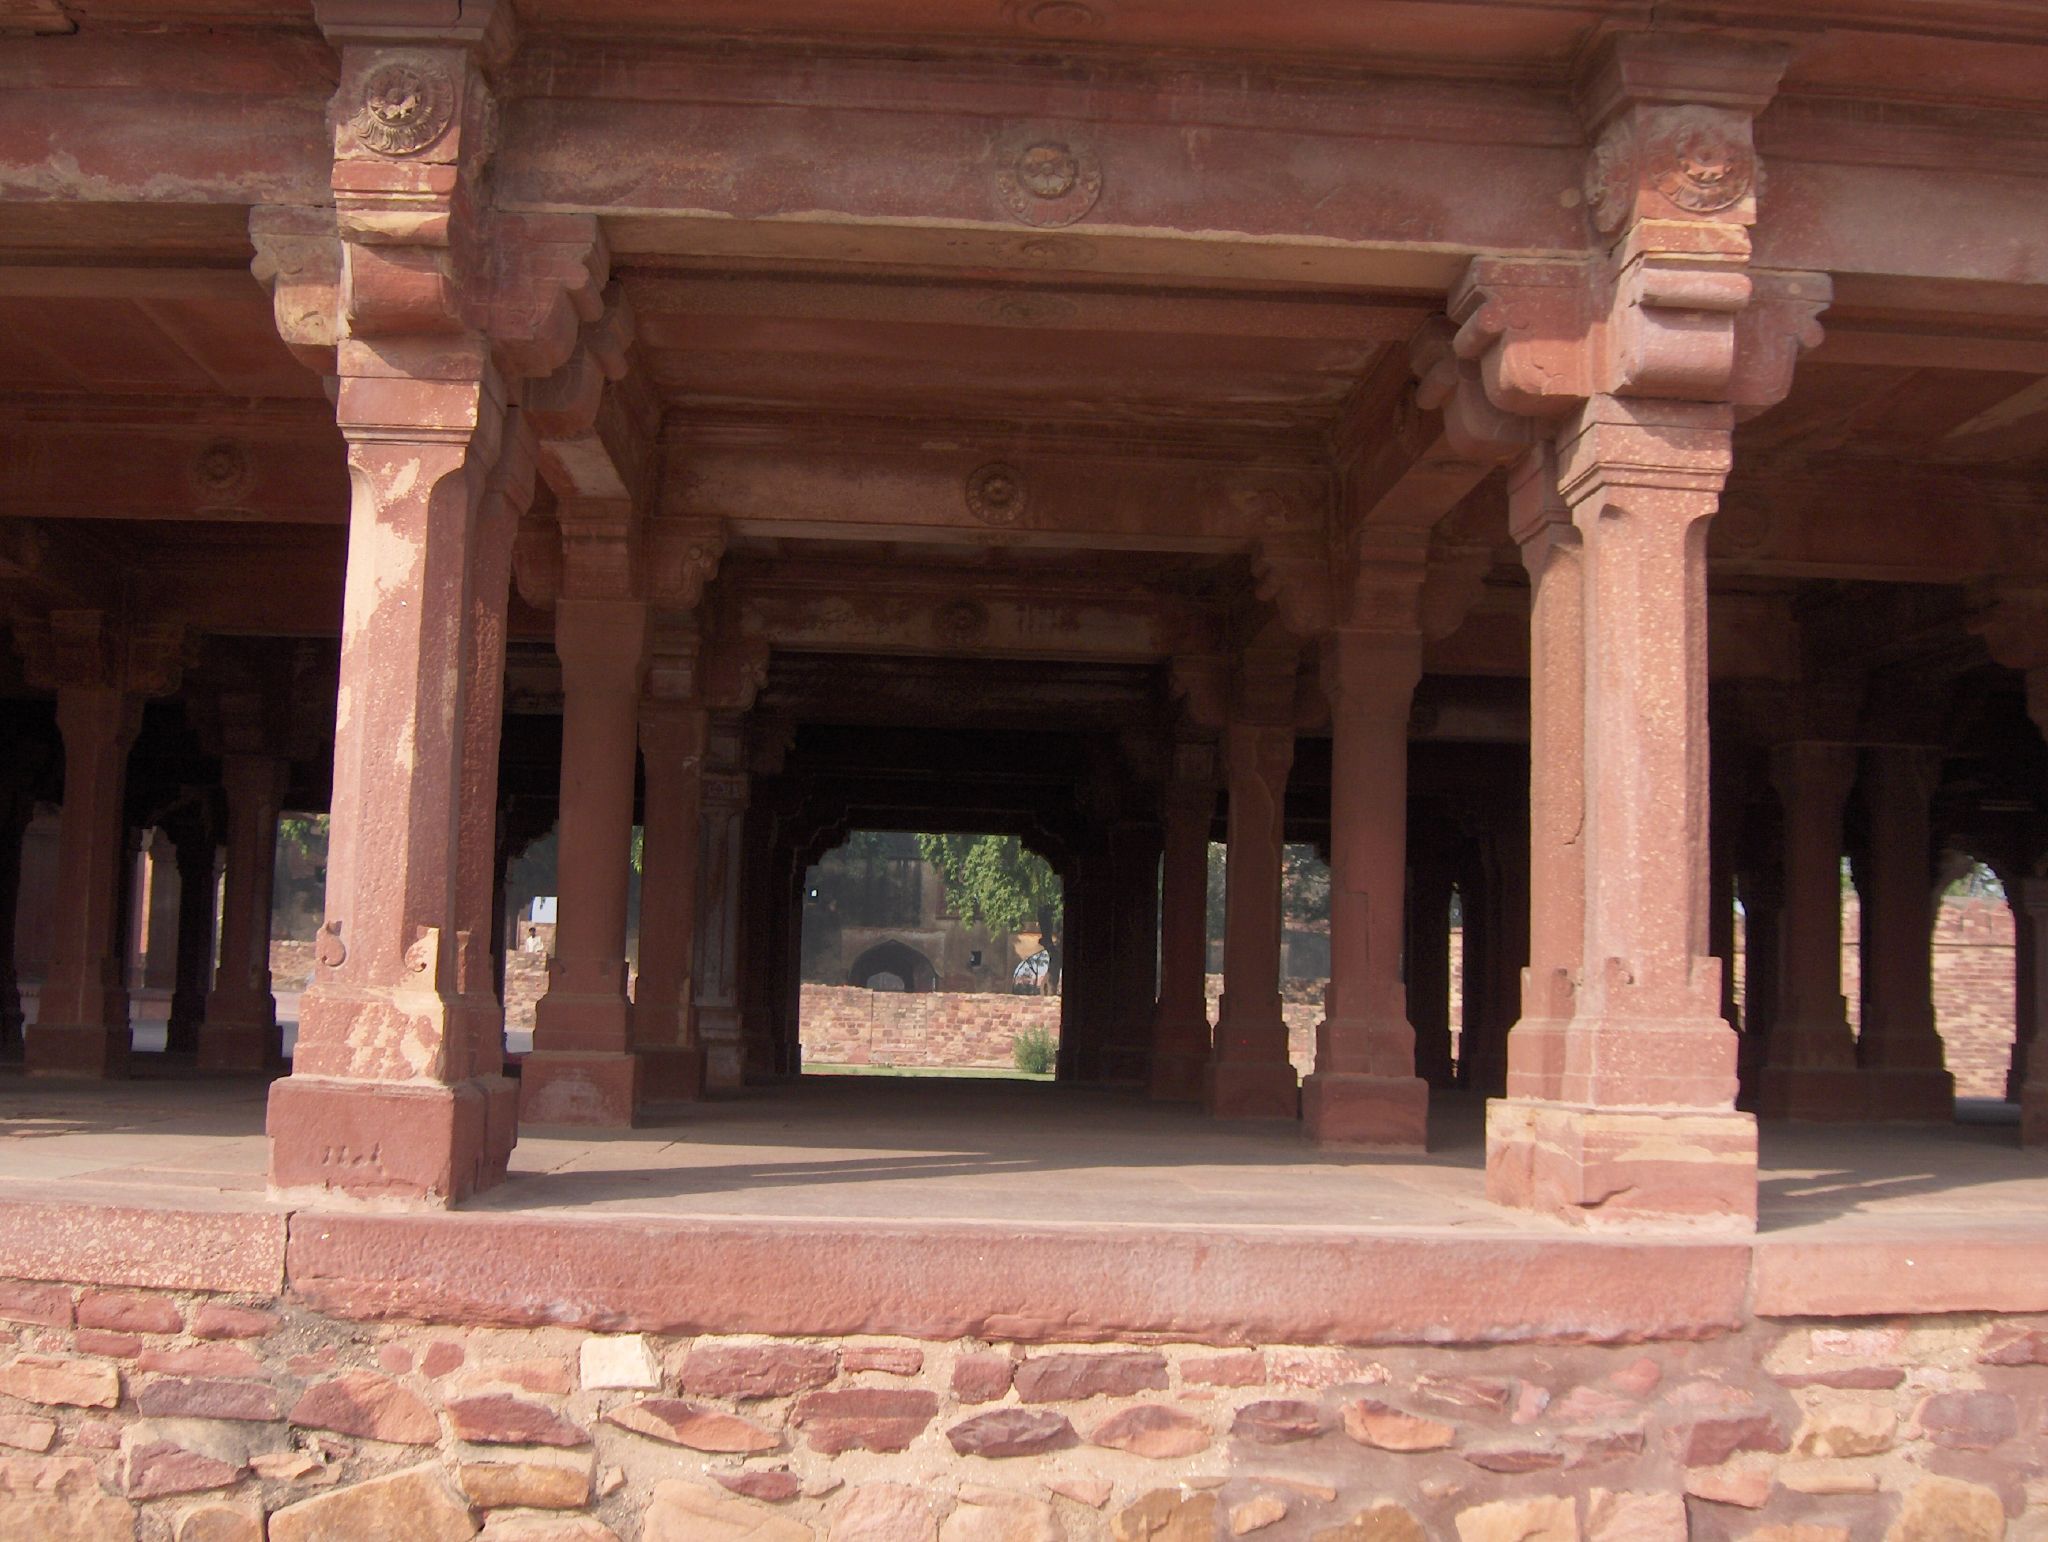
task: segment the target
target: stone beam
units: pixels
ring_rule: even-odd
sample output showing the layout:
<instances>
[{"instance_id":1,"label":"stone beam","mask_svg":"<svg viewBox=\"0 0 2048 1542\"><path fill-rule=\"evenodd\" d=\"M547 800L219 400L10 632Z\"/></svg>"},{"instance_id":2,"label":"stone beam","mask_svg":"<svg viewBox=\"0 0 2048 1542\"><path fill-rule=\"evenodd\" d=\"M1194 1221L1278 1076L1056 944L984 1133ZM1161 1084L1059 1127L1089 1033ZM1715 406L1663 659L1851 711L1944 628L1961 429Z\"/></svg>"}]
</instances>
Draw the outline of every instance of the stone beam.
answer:
<instances>
[{"instance_id":1,"label":"stone beam","mask_svg":"<svg viewBox=\"0 0 2048 1542\"><path fill-rule=\"evenodd\" d=\"M195 405L178 415L137 406L121 408L130 421L81 421L66 408L67 421L53 422L10 413L0 420L0 512L49 519L199 520L218 522L344 525L349 513L349 483L342 441L329 410L320 402L316 416L294 410L246 415Z\"/></svg>"},{"instance_id":2,"label":"stone beam","mask_svg":"<svg viewBox=\"0 0 2048 1542\"><path fill-rule=\"evenodd\" d=\"M1319 470L1295 467L1237 467L1081 454L1019 453L995 441L986 446L796 452L782 446L672 445L664 490L664 512L675 517L723 520L735 535L823 539L898 539L969 545L1234 552L1267 535L1322 528L1328 480Z\"/></svg>"}]
</instances>

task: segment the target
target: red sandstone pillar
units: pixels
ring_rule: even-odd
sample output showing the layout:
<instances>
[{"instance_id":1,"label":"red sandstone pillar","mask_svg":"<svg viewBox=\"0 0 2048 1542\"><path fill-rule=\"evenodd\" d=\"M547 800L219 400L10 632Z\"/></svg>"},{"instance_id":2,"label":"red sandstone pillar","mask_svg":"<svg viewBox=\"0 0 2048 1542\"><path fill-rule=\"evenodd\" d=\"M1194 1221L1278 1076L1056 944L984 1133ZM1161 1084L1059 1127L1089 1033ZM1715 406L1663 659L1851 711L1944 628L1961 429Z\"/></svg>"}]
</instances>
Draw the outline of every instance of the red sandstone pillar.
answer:
<instances>
[{"instance_id":1,"label":"red sandstone pillar","mask_svg":"<svg viewBox=\"0 0 2048 1542\"><path fill-rule=\"evenodd\" d=\"M1455 1082L1449 1008L1450 960L1449 904L1454 884L1442 851L1411 848L1405 948L1406 1005L1416 1036L1417 1073L1432 1087L1451 1087ZM1441 837L1441 825L1428 826L1429 833Z\"/></svg>"},{"instance_id":2,"label":"red sandstone pillar","mask_svg":"<svg viewBox=\"0 0 2048 1542\"><path fill-rule=\"evenodd\" d=\"M1106 1041L1097 1060L1097 1081L1149 1086L1151 1032L1158 992L1159 927L1163 832L1160 824L1140 819L1119 820L1110 831L1113 884L1111 1001L1105 1017Z\"/></svg>"},{"instance_id":3,"label":"red sandstone pillar","mask_svg":"<svg viewBox=\"0 0 2048 1542\"><path fill-rule=\"evenodd\" d=\"M639 968L633 1015L635 1052L641 1060L640 1089L643 1101L693 1101L703 1096L704 1054L696 1033L692 1007L705 713L684 701L657 699L643 705L639 732L645 779Z\"/></svg>"},{"instance_id":4,"label":"red sandstone pillar","mask_svg":"<svg viewBox=\"0 0 2048 1542\"><path fill-rule=\"evenodd\" d=\"M1595 396L1568 422L1559 439L1560 488L1571 506L1582 549L1584 655L1584 923L1581 967L1554 1100L1498 1099L1488 1107L1488 1188L1496 1200L1589 1222L1657 1217L1753 1227L1757 1200L1754 1120L1734 1111L1736 1037L1719 1015L1719 966L1708 950L1705 530L1730 463L1730 409Z\"/></svg>"},{"instance_id":5,"label":"red sandstone pillar","mask_svg":"<svg viewBox=\"0 0 2048 1542\"><path fill-rule=\"evenodd\" d=\"M1212 749L1207 743L1184 743L1176 747L1174 775L1166 791L1160 927L1159 990L1153 1016L1149 1093L1155 1100L1192 1102L1201 1100L1212 1038L1206 1003L1207 857L1215 810Z\"/></svg>"},{"instance_id":6,"label":"red sandstone pillar","mask_svg":"<svg viewBox=\"0 0 2048 1542\"><path fill-rule=\"evenodd\" d=\"M22 853L26 830L35 806L25 787L0 784L0 1060L18 1058L22 1050L23 1014L19 993L15 939L21 887Z\"/></svg>"},{"instance_id":7,"label":"red sandstone pillar","mask_svg":"<svg viewBox=\"0 0 2048 1542\"><path fill-rule=\"evenodd\" d=\"M1563 1082L1565 1034L1572 1015L1584 939L1584 864L1580 846L1584 822L1584 609L1581 537L1559 488L1555 447L1547 442L1526 454L1509 472L1510 515L1531 585L1530 898L1529 962L1522 975L1521 1017L1508 1038L1506 1090L1509 1099L1555 1099Z\"/></svg>"},{"instance_id":8,"label":"red sandstone pillar","mask_svg":"<svg viewBox=\"0 0 2048 1542\"><path fill-rule=\"evenodd\" d=\"M1818 1120L1857 1120L1865 1116L1865 1100L1841 985L1841 864L1843 813L1855 774L1855 751L1848 745L1807 741L1778 745L1772 754L1772 774L1783 812L1784 855L1777 1010L1758 1085L1758 1111L1761 1116Z\"/></svg>"},{"instance_id":9,"label":"red sandstone pillar","mask_svg":"<svg viewBox=\"0 0 2048 1542\"><path fill-rule=\"evenodd\" d=\"M506 418L496 377L473 345L469 372L399 381L369 372L342 378L337 414L347 436L354 492L345 593L326 903L313 980L304 994L292 1075L273 1084L269 1098L273 1187L447 1203L499 1182L509 1153L513 1090L468 1032L458 960L468 917L460 891L458 854L464 810L495 810L495 756L486 768L466 746L470 598L476 590L477 509ZM506 596L495 596L500 630Z\"/></svg>"},{"instance_id":10,"label":"red sandstone pillar","mask_svg":"<svg viewBox=\"0 0 2048 1542\"><path fill-rule=\"evenodd\" d=\"M2027 1146L2048 1145L2048 1026L2048 969L2041 968L2041 961L2048 958L2048 878L2026 878L2019 881L2015 906L2026 953L2034 961L2026 976L2031 995L2019 1019L2032 1029L2024 1045L2023 1080L2016 1096L2021 1106L2021 1143Z\"/></svg>"},{"instance_id":11,"label":"red sandstone pillar","mask_svg":"<svg viewBox=\"0 0 2048 1542\"><path fill-rule=\"evenodd\" d=\"M744 823L748 799L748 781L744 767L744 717L738 712L718 712L708 719L701 801L702 814L699 859L694 1012L704 1059L703 1086L712 1091L732 1090L744 1084L738 987Z\"/></svg>"},{"instance_id":12,"label":"red sandstone pillar","mask_svg":"<svg viewBox=\"0 0 2048 1542\"><path fill-rule=\"evenodd\" d=\"M1290 1060L1280 994L1281 894L1285 787L1294 752L1294 731L1290 724L1239 720L1225 730L1228 807L1227 909L1224 948L1225 983L1207 1088L1207 1107L1216 1118L1297 1118L1300 1111L1299 1080Z\"/></svg>"},{"instance_id":13,"label":"red sandstone pillar","mask_svg":"<svg viewBox=\"0 0 2048 1542\"><path fill-rule=\"evenodd\" d=\"M2040 940L2022 898L2030 881L2022 879L2008 885L2008 904L2015 921L2014 975L2015 993L2015 1039L2006 1080L2006 1101L2020 1103L2029 1077L2030 1049L2041 1029L2038 971L2040 961L2035 949Z\"/></svg>"},{"instance_id":14,"label":"red sandstone pillar","mask_svg":"<svg viewBox=\"0 0 2048 1542\"><path fill-rule=\"evenodd\" d=\"M1318 1029L1316 1068L1302 1085L1303 1116L1309 1137L1326 1146L1419 1150L1427 1143L1428 1085L1415 1074L1415 1034L1408 1020L1403 968L1406 877L1408 723L1413 693L1421 672L1421 637L1413 634L1340 629L1325 642L1324 675L1332 716L1331 892L1330 907L1331 972L1324 1017Z\"/></svg>"},{"instance_id":15,"label":"red sandstone pillar","mask_svg":"<svg viewBox=\"0 0 2048 1542\"><path fill-rule=\"evenodd\" d=\"M147 992L161 992L166 1002L176 983L176 935L178 908L177 881L169 833L159 827L146 832L142 849L145 878L138 894L136 918L142 956L142 967L136 985Z\"/></svg>"},{"instance_id":16,"label":"red sandstone pillar","mask_svg":"<svg viewBox=\"0 0 2048 1542\"><path fill-rule=\"evenodd\" d=\"M1866 945L1863 954L1863 1004L1859 1056L1864 1067L1871 1116L1879 1120L1948 1121L1954 1117L1953 1077L1947 1072L1933 1007L1931 958L1934 893L1929 805L1941 771L1940 749L1901 744L1867 748L1863 796L1868 830L1867 873L1861 886ZM1773 1033L1781 1037L1787 1026L1781 1018Z\"/></svg>"},{"instance_id":17,"label":"red sandstone pillar","mask_svg":"<svg viewBox=\"0 0 2048 1542\"><path fill-rule=\"evenodd\" d=\"M214 962L219 870L219 854L211 817L201 812L188 812L171 829L179 880L175 979L167 1024L167 1051L197 1056L206 1015L207 996Z\"/></svg>"},{"instance_id":18,"label":"red sandstone pillar","mask_svg":"<svg viewBox=\"0 0 2048 1542\"><path fill-rule=\"evenodd\" d=\"M36 1022L27 1030L25 1064L31 1074L119 1077L127 1075L131 1047L121 891L129 879L123 823L127 758L140 724L141 700L114 685L72 684L58 689L57 718L64 745L64 794L59 835L58 878L53 898L51 962L40 995Z\"/></svg>"},{"instance_id":19,"label":"red sandstone pillar","mask_svg":"<svg viewBox=\"0 0 2048 1542\"><path fill-rule=\"evenodd\" d=\"M626 941L639 703L648 661L647 608L643 602L563 598L556 602L556 648L562 664L564 705L558 868L559 920L547 991L536 1004L534 1048L521 1069L521 1116L542 1123L629 1125L638 1099L627 983Z\"/></svg>"},{"instance_id":20,"label":"red sandstone pillar","mask_svg":"<svg viewBox=\"0 0 2048 1542\"><path fill-rule=\"evenodd\" d=\"M219 962L199 1039L199 1065L207 1071L258 1071L280 1067L283 1057L269 965L272 903L278 821L289 768L284 760L270 756L230 753L222 759L228 816L227 852L221 912Z\"/></svg>"}]
</instances>

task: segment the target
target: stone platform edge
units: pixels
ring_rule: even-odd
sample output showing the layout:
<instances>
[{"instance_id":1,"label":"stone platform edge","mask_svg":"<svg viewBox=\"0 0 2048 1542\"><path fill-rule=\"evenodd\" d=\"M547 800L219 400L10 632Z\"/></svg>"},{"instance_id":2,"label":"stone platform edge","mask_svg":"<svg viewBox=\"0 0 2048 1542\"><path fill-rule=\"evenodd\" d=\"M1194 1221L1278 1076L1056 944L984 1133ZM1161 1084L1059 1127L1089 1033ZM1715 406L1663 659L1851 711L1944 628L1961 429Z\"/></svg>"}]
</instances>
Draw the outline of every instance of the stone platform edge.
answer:
<instances>
[{"instance_id":1,"label":"stone platform edge","mask_svg":"<svg viewBox=\"0 0 2048 1542\"><path fill-rule=\"evenodd\" d=\"M1760 1318L2048 1311L2048 1226L1833 1238L1810 1229L1741 1240L1553 1234L1479 1237L1451 1232L881 1222L478 1212L391 1214L296 1211L232 1203L163 1205L126 1191L55 1199L0 1195L0 1277L292 1298L338 1318L677 1333L707 1331L821 1336L866 1333L1062 1342L1143 1338L1204 1343L1473 1344L1534 1341L1625 1342L1713 1337Z\"/></svg>"}]
</instances>

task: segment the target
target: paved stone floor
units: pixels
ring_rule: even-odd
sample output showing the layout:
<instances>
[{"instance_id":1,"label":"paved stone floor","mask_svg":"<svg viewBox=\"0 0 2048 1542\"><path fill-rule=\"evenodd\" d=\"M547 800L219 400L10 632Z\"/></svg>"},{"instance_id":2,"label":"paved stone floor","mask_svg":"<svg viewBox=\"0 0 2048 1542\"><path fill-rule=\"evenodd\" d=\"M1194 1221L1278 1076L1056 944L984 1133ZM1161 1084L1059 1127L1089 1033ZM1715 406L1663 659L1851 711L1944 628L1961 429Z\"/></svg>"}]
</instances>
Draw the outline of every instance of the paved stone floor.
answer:
<instances>
[{"instance_id":1,"label":"paved stone floor","mask_svg":"<svg viewBox=\"0 0 2048 1542\"><path fill-rule=\"evenodd\" d=\"M815 1077L721 1102L675 1109L630 1132L528 1128L513 1156L514 1180L470 1208L533 1212L1231 1226L1544 1232L1554 1223L1497 1210L1483 1200L1481 1114L1477 1099L1440 1096L1433 1114L1433 1150L1421 1157L1336 1156L1314 1150L1289 1125L1219 1125L1188 1109L1155 1105L1128 1094L1008 1081ZM96 1190L149 1191L173 1203L263 1205L263 1084L146 1076L121 1084L43 1082L0 1073L0 1187L17 1195L62 1180ZM1766 1232L1822 1227L1831 1232L2048 1228L2048 1152L2022 1150L1996 1107L1970 1109L1955 1127L1764 1127L1761 1225Z\"/></svg>"}]
</instances>

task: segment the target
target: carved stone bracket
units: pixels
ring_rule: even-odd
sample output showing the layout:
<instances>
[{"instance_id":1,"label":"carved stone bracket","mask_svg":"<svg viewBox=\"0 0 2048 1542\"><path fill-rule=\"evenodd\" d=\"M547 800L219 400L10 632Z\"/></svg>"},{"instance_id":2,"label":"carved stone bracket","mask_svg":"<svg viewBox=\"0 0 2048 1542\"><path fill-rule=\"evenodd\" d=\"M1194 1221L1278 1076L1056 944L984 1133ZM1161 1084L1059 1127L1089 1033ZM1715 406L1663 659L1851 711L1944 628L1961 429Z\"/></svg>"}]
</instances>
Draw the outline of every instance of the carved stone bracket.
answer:
<instances>
[{"instance_id":1,"label":"carved stone bracket","mask_svg":"<svg viewBox=\"0 0 2048 1542\"><path fill-rule=\"evenodd\" d=\"M166 696L177 692L184 670L197 662L197 638L180 622L124 622L101 610L59 610L16 618L14 634L29 683L39 689L56 691L71 687L114 689L141 699Z\"/></svg>"}]
</instances>

